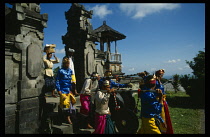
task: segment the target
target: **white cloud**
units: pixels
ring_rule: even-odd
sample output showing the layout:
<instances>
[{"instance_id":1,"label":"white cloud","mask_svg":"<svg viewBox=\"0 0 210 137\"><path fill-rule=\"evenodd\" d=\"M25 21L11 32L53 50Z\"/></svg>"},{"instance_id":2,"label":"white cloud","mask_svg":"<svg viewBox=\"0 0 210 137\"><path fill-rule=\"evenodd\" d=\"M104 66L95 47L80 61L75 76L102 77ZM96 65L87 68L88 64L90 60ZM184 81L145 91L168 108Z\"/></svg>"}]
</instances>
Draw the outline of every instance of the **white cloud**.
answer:
<instances>
[{"instance_id":1,"label":"white cloud","mask_svg":"<svg viewBox=\"0 0 210 137\"><path fill-rule=\"evenodd\" d=\"M156 3L149 3L135 4L137 3L131 4L126 4L122 3L124 4L120 4L120 9L128 15L131 15L134 19L146 17L148 15L153 14L159 12L163 10L172 10L180 7L180 4L176 4Z\"/></svg>"},{"instance_id":2,"label":"white cloud","mask_svg":"<svg viewBox=\"0 0 210 137\"><path fill-rule=\"evenodd\" d=\"M179 67L179 68L177 69L182 70L184 69Z\"/></svg>"},{"instance_id":3,"label":"white cloud","mask_svg":"<svg viewBox=\"0 0 210 137\"><path fill-rule=\"evenodd\" d=\"M62 49L57 49L56 48L55 53L61 54L65 54L65 49L64 48Z\"/></svg>"},{"instance_id":4,"label":"white cloud","mask_svg":"<svg viewBox=\"0 0 210 137\"><path fill-rule=\"evenodd\" d=\"M168 60L167 63L173 63L180 62L182 60L180 59L176 59L178 60L172 59L174 60Z\"/></svg>"},{"instance_id":5,"label":"white cloud","mask_svg":"<svg viewBox=\"0 0 210 137\"><path fill-rule=\"evenodd\" d=\"M93 15L97 16L101 19L102 19L109 14L112 14L112 10L109 10L107 5L97 5L92 8L90 9L93 10Z\"/></svg>"},{"instance_id":6,"label":"white cloud","mask_svg":"<svg viewBox=\"0 0 210 137\"><path fill-rule=\"evenodd\" d=\"M128 69L128 71L134 71L135 69L136 68L132 68Z\"/></svg>"}]
</instances>

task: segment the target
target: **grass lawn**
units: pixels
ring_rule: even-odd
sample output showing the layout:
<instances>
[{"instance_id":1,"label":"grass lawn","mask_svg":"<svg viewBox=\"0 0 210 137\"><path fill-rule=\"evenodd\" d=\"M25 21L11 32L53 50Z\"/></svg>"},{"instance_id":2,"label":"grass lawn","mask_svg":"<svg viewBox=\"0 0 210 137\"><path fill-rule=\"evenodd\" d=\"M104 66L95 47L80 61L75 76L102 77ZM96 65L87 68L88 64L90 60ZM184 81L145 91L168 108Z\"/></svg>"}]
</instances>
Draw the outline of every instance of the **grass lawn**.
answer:
<instances>
[{"instance_id":1,"label":"grass lawn","mask_svg":"<svg viewBox=\"0 0 210 137\"><path fill-rule=\"evenodd\" d=\"M202 106L197 106L193 104L189 96L184 92L179 92L175 94L173 90L173 92L168 91L170 92L166 92L167 94L166 100L168 104L169 108L169 112L171 117L172 125L174 130L174 134L200 134L201 122L201 114L199 110L200 109L205 108ZM140 109L141 104L139 102L139 111ZM135 96L136 101L137 100L137 96ZM141 120L139 120L140 122L140 127L141 125ZM140 111L139 113L136 115L139 115Z\"/></svg>"}]
</instances>

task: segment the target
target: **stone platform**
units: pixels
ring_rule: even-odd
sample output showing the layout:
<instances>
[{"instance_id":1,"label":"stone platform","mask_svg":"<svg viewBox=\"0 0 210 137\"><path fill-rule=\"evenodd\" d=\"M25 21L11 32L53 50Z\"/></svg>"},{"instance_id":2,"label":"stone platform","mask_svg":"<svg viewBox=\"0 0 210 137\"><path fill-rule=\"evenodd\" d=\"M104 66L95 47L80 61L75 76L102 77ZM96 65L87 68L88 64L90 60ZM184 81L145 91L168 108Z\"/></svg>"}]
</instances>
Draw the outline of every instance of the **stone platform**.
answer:
<instances>
[{"instance_id":1,"label":"stone platform","mask_svg":"<svg viewBox=\"0 0 210 137\"><path fill-rule=\"evenodd\" d=\"M64 121L61 122L60 119L61 116L59 116L59 106L60 98L57 94L58 97L56 98L49 95L46 95L46 103L53 108L53 111L49 113L48 114L49 125L50 129L49 133L52 134L90 134L94 132L94 129L83 129L75 130L73 126L75 125L72 125L68 124ZM76 113L79 113L80 111L81 104L80 103L80 96L77 96L76 99L76 104L74 104L74 106L76 109ZM75 123L72 120L73 124Z\"/></svg>"}]
</instances>

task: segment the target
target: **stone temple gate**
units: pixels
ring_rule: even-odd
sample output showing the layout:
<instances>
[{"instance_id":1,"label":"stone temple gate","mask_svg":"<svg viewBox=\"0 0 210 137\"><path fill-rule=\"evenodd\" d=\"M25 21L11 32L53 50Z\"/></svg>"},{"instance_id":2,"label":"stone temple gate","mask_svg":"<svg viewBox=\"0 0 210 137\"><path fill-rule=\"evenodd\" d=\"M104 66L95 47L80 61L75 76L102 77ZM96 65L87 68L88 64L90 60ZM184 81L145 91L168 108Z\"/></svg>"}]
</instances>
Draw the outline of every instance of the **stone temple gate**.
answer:
<instances>
[{"instance_id":1,"label":"stone temple gate","mask_svg":"<svg viewBox=\"0 0 210 137\"><path fill-rule=\"evenodd\" d=\"M76 3L73 3L71 7L65 14L68 26L66 35L62 36L63 44L66 44L65 49L70 48L75 49L74 60L75 70L77 81L77 90L80 91L82 87L85 77L89 77L92 72L98 72L102 77L106 70L112 70L113 74L119 75L122 74L121 64L122 64L121 58L121 54L117 50L117 40L121 40L126 38L125 35L113 29L107 25L104 20L103 25L94 30L93 29L92 25L88 19L92 19L93 11L87 11L84 6ZM115 52L111 54L111 42L115 42ZM100 49L95 48L98 42L100 45ZM106 50L105 48L106 45Z\"/></svg>"},{"instance_id":2,"label":"stone temple gate","mask_svg":"<svg viewBox=\"0 0 210 137\"><path fill-rule=\"evenodd\" d=\"M48 14L40 14L40 7L39 3L8 3L13 7L11 8L5 5L5 133L8 134L34 134L39 133L40 121L42 114L42 109L44 101L43 89L44 83L44 79L43 75L44 69L42 57L44 36L43 29L47 27ZM122 64L121 55L117 50L117 41L127 38L126 36L108 26L105 21L104 21L102 26L94 30L89 20L92 19L93 11L87 11L84 6L76 3L73 3L69 10L65 14L68 26L67 28L67 32L62 38L65 49L70 48L75 49L74 60L75 70L77 82L77 90L80 91L82 87L85 77L89 77L92 72L98 72L102 77L106 70L111 70L115 74L122 74L121 65ZM111 54L111 42L115 42L115 52ZM100 49L95 49L98 42L100 45Z\"/></svg>"},{"instance_id":3,"label":"stone temple gate","mask_svg":"<svg viewBox=\"0 0 210 137\"><path fill-rule=\"evenodd\" d=\"M42 100L43 96L41 96L43 84L44 84L43 71L44 70L42 57L43 49L43 41L44 37L43 30L46 26L48 18L48 14L40 14L40 8L39 3L9 3L13 6L10 8L5 5L5 133L16 133L21 134L30 133L38 133L40 109L42 105L40 100Z\"/></svg>"}]
</instances>

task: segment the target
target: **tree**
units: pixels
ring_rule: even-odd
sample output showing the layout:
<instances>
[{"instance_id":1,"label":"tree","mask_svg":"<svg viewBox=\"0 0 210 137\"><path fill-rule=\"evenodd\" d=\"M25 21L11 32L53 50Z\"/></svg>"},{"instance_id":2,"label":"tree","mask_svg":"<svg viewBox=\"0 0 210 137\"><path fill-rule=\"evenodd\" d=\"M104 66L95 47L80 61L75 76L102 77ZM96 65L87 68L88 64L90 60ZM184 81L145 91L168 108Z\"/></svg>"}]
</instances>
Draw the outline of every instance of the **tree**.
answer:
<instances>
[{"instance_id":1,"label":"tree","mask_svg":"<svg viewBox=\"0 0 210 137\"><path fill-rule=\"evenodd\" d=\"M54 77L55 78L56 78L58 70L61 68L59 66L53 69Z\"/></svg>"},{"instance_id":2,"label":"tree","mask_svg":"<svg viewBox=\"0 0 210 137\"><path fill-rule=\"evenodd\" d=\"M185 89L186 93L186 94L191 95L192 95L192 91L191 93L192 90L191 87L192 89L192 83L195 79L195 76L194 75L192 76L191 77L189 73L188 75L184 74L186 75L181 75L179 81L183 88Z\"/></svg>"},{"instance_id":3,"label":"tree","mask_svg":"<svg viewBox=\"0 0 210 137\"><path fill-rule=\"evenodd\" d=\"M199 55L198 53L197 56L192 59L195 61L186 61L187 65L188 63L189 65L193 71L193 74L198 78L204 78L205 76L205 52L203 51L199 51Z\"/></svg>"},{"instance_id":4,"label":"tree","mask_svg":"<svg viewBox=\"0 0 210 137\"><path fill-rule=\"evenodd\" d=\"M180 75L176 74L174 75L173 76L173 80L172 84L174 88L175 92L176 93L177 93L179 84L179 76Z\"/></svg>"},{"instance_id":5,"label":"tree","mask_svg":"<svg viewBox=\"0 0 210 137\"><path fill-rule=\"evenodd\" d=\"M187 86L188 90L188 93L186 94L189 94L195 103L196 105L200 106L204 106L205 102L205 52L203 51L199 51L199 53L193 59L193 61L186 61L186 63L190 66L193 71L192 73L193 73L195 77L191 78L187 77L189 76L185 76L182 78L189 81L186 82L183 82L183 79L182 82L180 83L190 84ZM186 87L186 85L184 86Z\"/></svg>"}]
</instances>

